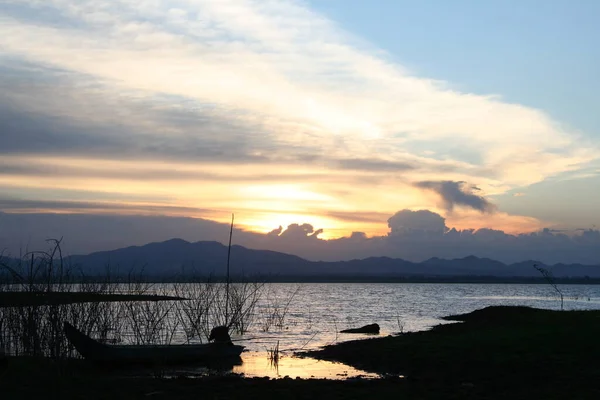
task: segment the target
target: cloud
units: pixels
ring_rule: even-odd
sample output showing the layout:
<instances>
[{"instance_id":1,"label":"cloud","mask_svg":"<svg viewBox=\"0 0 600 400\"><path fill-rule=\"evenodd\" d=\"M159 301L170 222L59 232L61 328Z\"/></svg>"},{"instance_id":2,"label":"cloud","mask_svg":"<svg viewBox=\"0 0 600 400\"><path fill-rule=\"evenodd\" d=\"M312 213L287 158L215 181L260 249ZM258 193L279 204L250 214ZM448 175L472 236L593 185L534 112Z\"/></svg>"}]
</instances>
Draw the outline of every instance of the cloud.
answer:
<instances>
[{"instance_id":1,"label":"cloud","mask_svg":"<svg viewBox=\"0 0 600 400\"><path fill-rule=\"evenodd\" d=\"M441 198L444 206L448 211L452 211L455 206L463 206L472 208L481 212L494 212L495 206L483 197L473 193L481 189L473 185L469 185L465 182L443 181L426 181L416 183L415 186L425 189L431 190L438 194Z\"/></svg>"},{"instance_id":2,"label":"cloud","mask_svg":"<svg viewBox=\"0 0 600 400\"><path fill-rule=\"evenodd\" d=\"M105 178L150 181L163 181L167 180L172 182L196 180L208 181L253 182L288 182L292 179L303 181L308 180L317 182L326 178L316 173L308 172L301 174L291 174L284 171L264 171L233 175L229 174L224 171L211 171L207 168L197 168L182 161L158 164L147 162L136 161L136 163L115 161L91 162L84 160L63 160L50 157L34 157L7 155L0 162L0 176L5 175L37 178L44 177L62 177L100 179Z\"/></svg>"},{"instance_id":3,"label":"cloud","mask_svg":"<svg viewBox=\"0 0 600 400\"><path fill-rule=\"evenodd\" d=\"M410 183L429 183L457 219L467 208L490 212L493 206L467 186L452 187L460 182L475 182L488 195L504 193L565 173L576 173L597 158L598 146L537 109L504 101L499 96L456 91L450 82L434 81L406 68L383 51L358 40L330 20L310 9L306 2L243 0L206 1L50 0L42 2L31 0L0 5L0 190L26 202L52 198L56 211L66 212L65 203L85 208L81 201L101 206L96 197L119 202L118 193L182 209L272 211L253 227L289 225L292 218L325 228L343 235L356 230L381 234L378 223L399 209L435 208L437 204ZM128 203L122 211L108 206L105 212L163 212ZM362 211L353 221L348 210ZM285 181L289 190L280 190Z\"/></svg>"},{"instance_id":4,"label":"cloud","mask_svg":"<svg viewBox=\"0 0 600 400\"><path fill-rule=\"evenodd\" d=\"M397 162L378 159L342 159L337 161L338 165L343 169L366 171L389 172L397 172L415 169L415 166L407 162Z\"/></svg>"},{"instance_id":5,"label":"cloud","mask_svg":"<svg viewBox=\"0 0 600 400\"><path fill-rule=\"evenodd\" d=\"M517 234L525 232L539 231L550 224L539 220L535 218L521 215L514 215L499 211L486 214L484 219L480 211L472 209L467 209L460 212L456 212L446 215L447 224L461 230L468 229L476 229L488 227L493 227L510 234Z\"/></svg>"},{"instance_id":6,"label":"cloud","mask_svg":"<svg viewBox=\"0 0 600 400\"><path fill-rule=\"evenodd\" d=\"M371 211L357 211L353 212L347 211L329 211L327 215L339 220L343 220L353 222L360 221L358 222L381 223L385 222L389 214L381 212Z\"/></svg>"},{"instance_id":7,"label":"cloud","mask_svg":"<svg viewBox=\"0 0 600 400\"><path fill-rule=\"evenodd\" d=\"M263 140L250 140L249 136L240 134L239 130L251 128L248 124L241 126L223 116L208 110L188 111L147 100L134 100L124 101L115 94L78 92L73 88L29 85L24 87L9 82L4 85L5 91L0 96L0 130L4 133L0 137L0 152L4 154L31 154L86 157L92 159L131 159L146 160L159 158L164 161L183 160L201 162L260 163L268 162L268 158L261 154ZM25 98L15 98L14 92Z\"/></svg>"},{"instance_id":8,"label":"cloud","mask_svg":"<svg viewBox=\"0 0 600 400\"><path fill-rule=\"evenodd\" d=\"M271 237L272 236L280 236L280 235L283 231L283 227L281 226L277 227L279 228L274 229L268 233L267 232L267 236Z\"/></svg>"},{"instance_id":9,"label":"cloud","mask_svg":"<svg viewBox=\"0 0 600 400\"><path fill-rule=\"evenodd\" d=\"M319 237L326 232L307 223L292 223L285 228L280 227L268 233L249 232L236 225L233 236L233 242L250 248L265 249L293 254L312 260L348 260L359 258L386 256L421 261L434 257L453 259L472 255L494 259L509 263L530 260L537 260L546 263L580 263L594 265L600 265L600 230L590 229L568 233L547 229L515 235L493 228L474 229L449 227L443 217L428 210L401 210L389 218L389 231L387 235L369 236L362 232L354 232L349 236L325 241ZM66 254L79 254L171 239L177 237L190 241L216 240L226 244L229 236L229 224L194 218L120 215L58 214L8 214L0 212L0 250L16 255L20 250L45 248L45 239L64 237L64 249Z\"/></svg>"},{"instance_id":10,"label":"cloud","mask_svg":"<svg viewBox=\"0 0 600 400\"><path fill-rule=\"evenodd\" d=\"M388 219L388 226L390 229L390 236L405 235L410 235L416 233L424 233L441 234L445 233L448 229L445 224L445 219L438 214L427 210L412 211L410 210L403 210L398 212Z\"/></svg>"},{"instance_id":11,"label":"cloud","mask_svg":"<svg viewBox=\"0 0 600 400\"><path fill-rule=\"evenodd\" d=\"M2 198L0 196L0 208L6 211L19 212L24 212L36 210L51 210L55 211L84 213L88 214L95 213L132 214L138 213L147 215L152 214L167 216L182 215L180 216L214 212L218 210L213 210L191 207L184 207L164 204L136 201L128 204L126 198L122 198L119 203L108 201L103 202L67 201L29 200Z\"/></svg>"},{"instance_id":12,"label":"cloud","mask_svg":"<svg viewBox=\"0 0 600 400\"><path fill-rule=\"evenodd\" d=\"M318 239L318 236L323 233L323 229L319 229L315 230L311 224L299 224L295 223L288 226L286 230L280 231L279 237L283 239L292 241L305 239L307 238ZM274 232L272 230L271 234Z\"/></svg>"},{"instance_id":13,"label":"cloud","mask_svg":"<svg viewBox=\"0 0 600 400\"><path fill-rule=\"evenodd\" d=\"M201 132L215 125L230 123L238 128L216 136L221 139L235 136L247 146L253 142L243 138L266 139L279 150L291 146L306 146L314 152L334 157L356 168L386 171L404 169L402 160L394 161L410 144L419 143L434 151L445 141L464 141L464 150L472 152L489 173L479 182L502 181L511 187L529 184L588 161L593 152L580 145L574 133L566 132L555 122L538 110L503 102L497 98L453 91L445 84L410 74L400 65L390 62L380 50L362 47L332 22L294 1L173 2L168 5L151 1L71 1L48 0L42 13L33 1L4 9L0 43L9 58L61 72L59 82L45 81L49 94L56 88L62 95L67 79L82 98L94 93L103 97L106 105L93 112L64 106L61 117L104 120L123 115L126 125L131 117L120 111L123 105L150 102L154 104L146 114L142 109L133 117L141 132L152 127L159 130L188 123L197 125L199 116L203 117ZM171 108L170 117L141 123L139 116L152 114L158 106ZM385 148L390 160L363 163L352 161L373 158ZM23 94L15 95L25 101L32 100L33 94ZM109 107L110 100L118 98L117 107ZM58 108L61 104L47 105L43 108Z\"/></svg>"}]
</instances>

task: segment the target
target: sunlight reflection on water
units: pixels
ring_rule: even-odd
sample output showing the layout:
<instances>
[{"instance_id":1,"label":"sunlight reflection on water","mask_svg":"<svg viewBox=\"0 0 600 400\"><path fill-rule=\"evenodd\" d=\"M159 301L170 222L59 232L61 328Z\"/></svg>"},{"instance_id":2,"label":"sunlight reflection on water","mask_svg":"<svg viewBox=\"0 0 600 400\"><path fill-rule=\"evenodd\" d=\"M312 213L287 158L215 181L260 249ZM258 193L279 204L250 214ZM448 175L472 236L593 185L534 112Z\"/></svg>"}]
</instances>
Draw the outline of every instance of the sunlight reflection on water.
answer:
<instances>
[{"instance_id":1,"label":"sunlight reflection on water","mask_svg":"<svg viewBox=\"0 0 600 400\"><path fill-rule=\"evenodd\" d=\"M273 284L269 295L283 298L300 285L300 290L291 303L284 329L265 332L260 330L261 320L268 309L269 298L258 304L254 328L243 337L249 341L239 342L249 349L243 356L244 364L236 367L234 371L251 376L294 376L340 379L346 372L349 376L366 375L345 365L286 356L280 360L279 373L270 367L266 351L278 342L286 355L299 350L315 349L325 345L346 341L374 337L369 335L340 334L339 330L374 323L381 325L381 336L403 331L423 331L439 324L452 323L439 318L444 316L465 313L493 305L521 305L551 309L560 309L560 303L553 289L547 285L515 284L427 284L371 283L367 284L353 283L307 283L303 284ZM600 285L559 285L565 297L565 309L600 309Z\"/></svg>"},{"instance_id":2,"label":"sunlight reflection on water","mask_svg":"<svg viewBox=\"0 0 600 400\"><path fill-rule=\"evenodd\" d=\"M291 378L312 378L343 379L359 377L364 378L379 378L378 374L370 373L356 369L344 364L317 360L310 358L301 358L285 355L280 358L278 365L274 365L269 360L266 352L252 352L242 354L243 364L238 366L234 366L233 372L243 374L247 377L260 377L281 378L287 376Z\"/></svg>"},{"instance_id":3,"label":"sunlight reflection on water","mask_svg":"<svg viewBox=\"0 0 600 400\"><path fill-rule=\"evenodd\" d=\"M233 373L249 378L262 378L267 377L271 379L289 378L342 380L355 378L368 379L379 379L381 375L360 370L344 364L318 360L311 358L301 358L290 355L282 355L277 364L273 364L270 360L267 352L246 352L242 354L241 361L232 365L215 368L209 368L202 366L174 366L166 368L162 373L165 377L174 378L184 376L190 378L197 378L212 375L225 375ZM148 369L140 369L134 371L134 376L154 375L156 370Z\"/></svg>"},{"instance_id":4,"label":"sunlight reflection on water","mask_svg":"<svg viewBox=\"0 0 600 400\"><path fill-rule=\"evenodd\" d=\"M288 377L342 379L359 376L371 378L376 376L345 365L305 358L291 357L295 351L309 350L344 341L369 338L374 336L357 334L340 334L340 330L378 322L381 328L381 337L398 332L423 331L439 324L453 323L440 318L444 316L466 313L492 305L516 305L559 310L560 302L550 285L536 284L463 284L361 283L278 283L269 285L268 293L257 304L248 332L242 336L234 336L233 340L247 348L242 355L243 364L233 367L233 372L250 377ZM600 309L600 285L558 285L565 296L565 310ZM274 302L281 302L293 292L297 293L289 304L281 329L271 326L267 330L265 323ZM270 365L267 353L278 343L283 355L277 369ZM183 332L178 332L179 337L183 340Z\"/></svg>"},{"instance_id":5,"label":"sunlight reflection on water","mask_svg":"<svg viewBox=\"0 0 600 400\"><path fill-rule=\"evenodd\" d=\"M342 341L367 338L367 335L340 334L339 330L376 323L381 326L381 336L401 332L428 330L435 325L449 323L440 317L469 312L492 305L521 305L551 309L560 309L560 302L550 285L537 284L430 284L396 283L320 283L284 284L270 284L268 296L261 300L256 308L252 327L239 344L246 346L249 351L262 352L279 342L282 349L289 352L312 349ZM559 285L565 297L565 309L600 309L600 285ZM264 320L269 311L269 303L278 298L284 298L299 287L299 291L290 304L283 329L271 329L266 332L262 328Z\"/></svg>"}]
</instances>

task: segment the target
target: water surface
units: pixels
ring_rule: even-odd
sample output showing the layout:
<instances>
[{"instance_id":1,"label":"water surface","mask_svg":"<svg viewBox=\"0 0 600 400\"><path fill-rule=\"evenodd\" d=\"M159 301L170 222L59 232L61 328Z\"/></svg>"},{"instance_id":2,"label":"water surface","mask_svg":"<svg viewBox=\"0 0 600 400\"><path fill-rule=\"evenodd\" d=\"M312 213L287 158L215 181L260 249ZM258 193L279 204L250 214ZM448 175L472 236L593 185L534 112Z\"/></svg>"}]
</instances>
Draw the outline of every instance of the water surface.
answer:
<instances>
[{"instance_id":1,"label":"water surface","mask_svg":"<svg viewBox=\"0 0 600 400\"><path fill-rule=\"evenodd\" d=\"M348 340L372 337L371 335L343 334L339 330L376 323L381 327L381 336L402 332L426 330L438 324L451 323L440 319L444 316L470 312L490 305L520 305L560 310L560 301L555 290L550 285L536 284L436 284L394 283L271 283L257 307L249 331L242 337L233 337L238 343L246 346L247 352L243 353L243 364L234 368L234 372L248 376L293 377L311 377L336 379L366 374L347 366L308 359L300 359L292 357L295 351L318 348L322 346ZM558 285L564 296L564 306L565 310L600 309L600 285ZM269 324L269 317L275 309L282 309L287 303L283 324L279 327ZM278 345L282 356L278 370L269 363L268 352Z\"/></svg>"}]
</instances>

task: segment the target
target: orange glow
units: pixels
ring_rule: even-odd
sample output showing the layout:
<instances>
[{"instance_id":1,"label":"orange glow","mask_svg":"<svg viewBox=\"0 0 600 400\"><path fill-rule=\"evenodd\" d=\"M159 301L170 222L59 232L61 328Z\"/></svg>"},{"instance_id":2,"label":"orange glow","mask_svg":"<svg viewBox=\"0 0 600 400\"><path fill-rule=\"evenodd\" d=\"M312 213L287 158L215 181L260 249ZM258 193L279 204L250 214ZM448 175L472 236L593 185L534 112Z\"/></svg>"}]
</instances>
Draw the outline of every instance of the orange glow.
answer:
<instances>
[{"instance_id":1,"label":"orange glow","mask_svg":"<svg viewBox=\"0 0 600 400\"><path fill-rule=\"evenodd\" d=\"M470 212L465 212L459 215L453 215L447 218L446 226L453 227L460 230L463 229L473 229L490 228L503 231L509 234L517 234L525 232L532 232L537 231L548 225L547 222L541 221L531 217L512 215L500 212L493 214L486 215L482 218L482 214L472 211Z\"/></svg>"},{"instance_id":2,"label":"orange glow","mask_svg":"<svg viewBox=\"0 0 600 400\"><path fill-rule=\"evenodd\" d=\"M402 209L428 209L447 216L447 225L459 229L490 227L512 233L536 231L545 224L536 219L499 213L482 216L479 212L459 210L449 214L438 207L439 199L393 177L374 179L367 173L346 174L318 166L291 167L284 164L276 166L246 165L242 168L235 165L218 164L138 161L124 161L51 157L9 156L2 159L2 163L9 166L35 166L39 171L58 170L56 174L41 173L36 176L14 173L0 174L0 186L15 191L36 191L60 204L54 207L43 205L9 209L5 212L39 212L138 215L158 215L203 218L228 224L232 212L236 213L236 225L249 231L266 233L281 226L285 229L289 224L311 224L315 230L324 229L320 239L329 239L348 236L355 231L365 232L369 236L385 235L388 231L387 217Z\"/></svg>"}]
</instances>

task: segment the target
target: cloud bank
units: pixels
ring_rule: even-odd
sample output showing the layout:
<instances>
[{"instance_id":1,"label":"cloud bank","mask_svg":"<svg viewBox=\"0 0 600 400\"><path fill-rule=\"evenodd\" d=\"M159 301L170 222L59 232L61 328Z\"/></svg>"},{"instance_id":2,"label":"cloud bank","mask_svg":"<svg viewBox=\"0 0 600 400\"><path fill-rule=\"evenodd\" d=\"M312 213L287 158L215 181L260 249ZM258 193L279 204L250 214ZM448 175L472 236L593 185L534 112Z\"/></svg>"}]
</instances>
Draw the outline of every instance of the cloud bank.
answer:
<instances>
[{"instance_id":1,"label":"cloud bank","mask_svg":"<svg viewBox=\"0 0 600 400\"><path fill-rule=\"evenodd\" d=\"M280 227L264 234L235 229L233 236L233 243L256 249L265 249L298 255L307 259L332 261L385 256L421 262L432 257L449 258L461 258L471 255L490 258L508 263L530 260L535 260L547 263L577 263L600 265L600 231L592 229L579 231L572 234L546 229L524 234L512 235L496 229L458 229L447 226L445 218L428 210L401 210L388 219L388 233L380 236L369 236L361 231L338 239L324 240L319 236L325 232L308 224L291 224L286 228ZM227 243L229 235L229 225L202 219L176 217L48 214L12 214L0 213L0 243L5 254L18 255L22 251L45 249L44 240L50 238L63 238L65 254L80 254L166 240L177 237L190 241L211 240Z\"/></svg>"}]
</instances>

